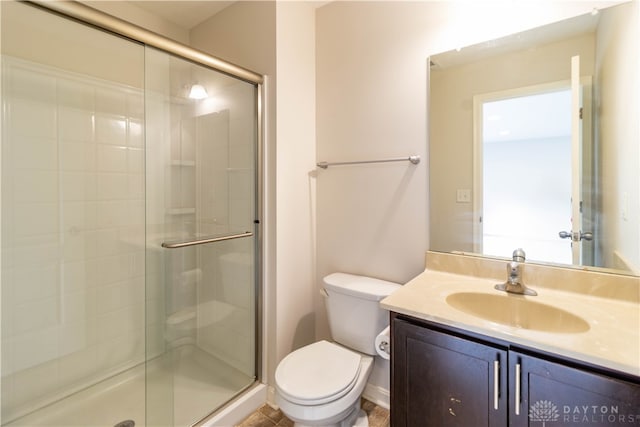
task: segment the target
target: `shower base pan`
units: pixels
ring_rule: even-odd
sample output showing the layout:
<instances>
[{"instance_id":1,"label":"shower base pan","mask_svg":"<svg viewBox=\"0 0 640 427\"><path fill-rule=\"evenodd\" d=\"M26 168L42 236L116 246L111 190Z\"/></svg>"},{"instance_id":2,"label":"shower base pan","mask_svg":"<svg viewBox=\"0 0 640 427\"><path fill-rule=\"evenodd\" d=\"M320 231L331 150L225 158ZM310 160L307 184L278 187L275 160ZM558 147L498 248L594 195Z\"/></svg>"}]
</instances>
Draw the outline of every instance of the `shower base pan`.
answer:
<instances>
[{"instance_id":1,"label":"shower base pan","mask_svg":"<svg viewBox=\"0 0 640 427\"><path fill-rule=\"evenodd\" d=\"M164 368L166 362L158 358L150 361L147 367L147 384L145 384L145 365L141 364L120 374L85 389L59 401L15 420L5 426L11 427L61 426L70 427L98 427L131 426L132 421L138 427L146 427L145 406L150 405L147 409L150 418L165 425L190 426L228 402L253 383L254 379L192 345L187 345L174 350L173 369ZM149 387L149 401L145 397L145 386Z\"/></svg>"}]
</instances>

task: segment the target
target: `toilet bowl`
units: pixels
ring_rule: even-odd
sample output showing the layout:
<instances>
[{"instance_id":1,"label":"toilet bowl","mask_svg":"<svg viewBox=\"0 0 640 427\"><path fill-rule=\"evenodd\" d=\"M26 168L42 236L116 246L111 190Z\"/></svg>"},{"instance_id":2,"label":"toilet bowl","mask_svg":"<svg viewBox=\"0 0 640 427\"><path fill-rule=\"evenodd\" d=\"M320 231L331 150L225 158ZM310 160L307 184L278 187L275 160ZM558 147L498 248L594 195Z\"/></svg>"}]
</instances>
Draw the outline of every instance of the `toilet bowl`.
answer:
<instances>
[{"instance_id":1,"label":"toilet bowl","mask_svg":"<svg viewBox=\"0 0 640 427\"><path fill-rule=\"evenodd\" d=\"M350 425L339 422L358 416L360 409L360 397L364 389L373 366L373 356L360 354L329 341L320 341L302 348L288 355L280 364L276 372L276 403L287 416L299 426L331 426Z\"/></svg>"},{"instance_id":2,"label":"toilet bowl","mask_svg":"<svg viewBox=\"0 0 640 427\"><path fill-rule=\"evenodd\" d=\"M293 421L297 427L312 426L339 427L368 426L367 418L360 406L360 399L373 367L375 351L374 344L375 336L388 325L388 312L379 308L379 301L401 286L397 284L371 278L341 273L334 273L324 278L324 292L331 333L335 342L319 341L301 348L287 355L278 365L275 375L276 403L285 415Z\"/></svg>"}]
</instances>

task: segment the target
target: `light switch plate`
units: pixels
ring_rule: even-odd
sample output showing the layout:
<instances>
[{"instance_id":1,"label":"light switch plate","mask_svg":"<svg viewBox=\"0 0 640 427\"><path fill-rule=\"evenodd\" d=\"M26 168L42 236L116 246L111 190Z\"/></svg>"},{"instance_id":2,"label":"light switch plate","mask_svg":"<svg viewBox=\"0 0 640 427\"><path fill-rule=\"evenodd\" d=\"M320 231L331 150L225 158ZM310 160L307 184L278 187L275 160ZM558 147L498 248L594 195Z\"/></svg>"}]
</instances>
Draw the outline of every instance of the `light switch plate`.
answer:
<instances>
[{"instance_id":1,"label":"light switch plate","mask_svg":"<svg viewBox=\"0 0 640 427\"><path fill-rule=\"evenodd\" d=\"M461 203L470 203L471 201L471 190L469 189L458 189L457 191L456 198L456 202Z\"/></svg>"}]
</instances>

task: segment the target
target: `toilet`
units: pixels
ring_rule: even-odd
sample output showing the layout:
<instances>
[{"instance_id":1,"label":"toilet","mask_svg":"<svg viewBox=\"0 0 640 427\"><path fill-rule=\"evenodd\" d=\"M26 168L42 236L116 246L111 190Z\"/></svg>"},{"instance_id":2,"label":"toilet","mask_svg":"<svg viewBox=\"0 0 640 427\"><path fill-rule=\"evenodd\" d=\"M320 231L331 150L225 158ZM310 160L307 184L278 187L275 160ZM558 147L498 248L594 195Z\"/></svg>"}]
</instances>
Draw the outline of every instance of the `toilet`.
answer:
<instances>
[{"instance_id":1,"label":"toilet","mask_svg":"<svg viewBox=\"0 0 640 427\"><path fill-rule=\"evenodd\" d=\"M275 376L276 402L284 414L295 423L295 427L314 426L338 427L369 426L366 416L360 407L360 399L372 369L375 353L375 337L389 324L388 312L380 308L379 301L399 288L399 284L362 276L343 273L333 273L323 279L323 292L333 342L322 340L301 348L287 355L278 365Z\"/></svg>"}]
</instances>

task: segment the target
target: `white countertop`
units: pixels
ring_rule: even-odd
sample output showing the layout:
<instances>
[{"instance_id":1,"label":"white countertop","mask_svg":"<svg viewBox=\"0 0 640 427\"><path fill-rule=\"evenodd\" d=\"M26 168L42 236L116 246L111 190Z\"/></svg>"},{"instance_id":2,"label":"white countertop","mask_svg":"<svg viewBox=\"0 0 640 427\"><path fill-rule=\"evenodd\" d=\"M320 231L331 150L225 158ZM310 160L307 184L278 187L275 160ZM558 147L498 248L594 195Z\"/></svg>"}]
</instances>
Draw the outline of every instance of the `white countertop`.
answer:
<instances>
[{"instance_id":1,"label":"white countertop","mask_svg":"<svg viewBox=\"0 0 640 427\"><path fill-rule=\"evenodd\" d=\"M537 296L517 296L565 310L587 321L590 327L586 332L572 333L545 332L494 323L456 309L445 301L449 295L461 292L469 292L505 295L502 291L494 290L495 280L431 270L427 270L381 301L381 306L387 310L447 325L578 360L640 377L640 303L630 302L528 285L537 292Z\"/></svg>"}]
</instances>

